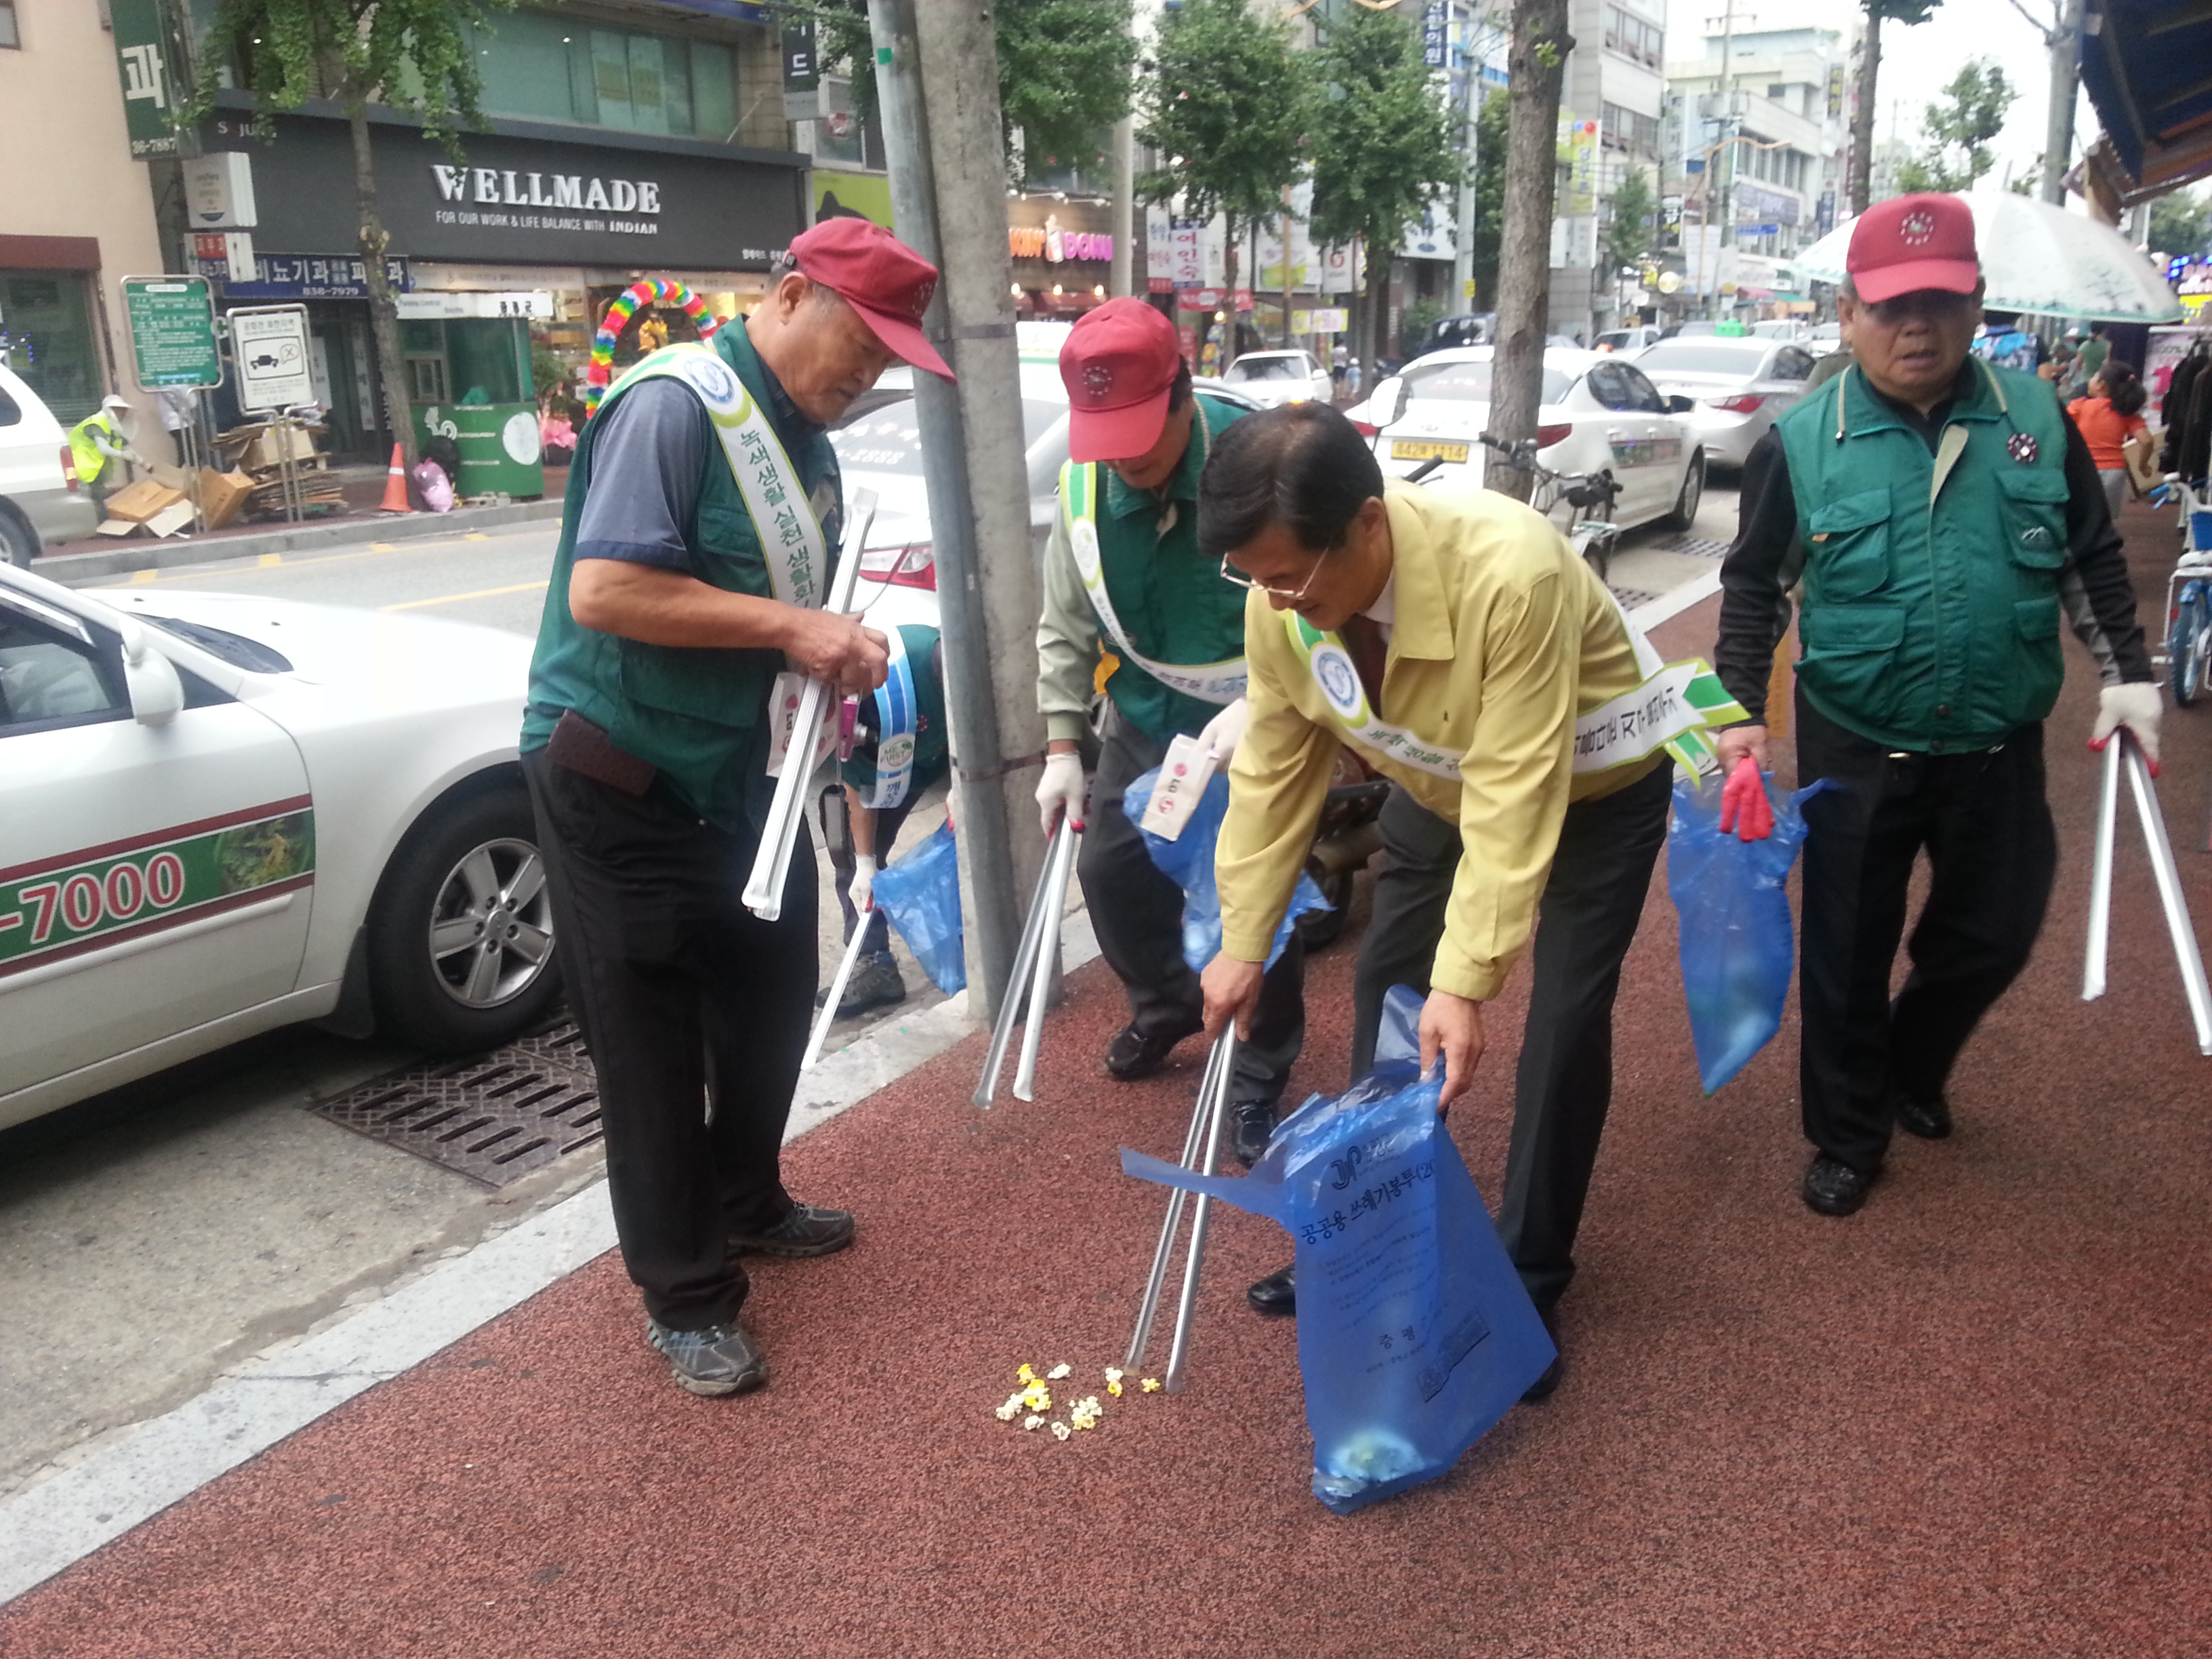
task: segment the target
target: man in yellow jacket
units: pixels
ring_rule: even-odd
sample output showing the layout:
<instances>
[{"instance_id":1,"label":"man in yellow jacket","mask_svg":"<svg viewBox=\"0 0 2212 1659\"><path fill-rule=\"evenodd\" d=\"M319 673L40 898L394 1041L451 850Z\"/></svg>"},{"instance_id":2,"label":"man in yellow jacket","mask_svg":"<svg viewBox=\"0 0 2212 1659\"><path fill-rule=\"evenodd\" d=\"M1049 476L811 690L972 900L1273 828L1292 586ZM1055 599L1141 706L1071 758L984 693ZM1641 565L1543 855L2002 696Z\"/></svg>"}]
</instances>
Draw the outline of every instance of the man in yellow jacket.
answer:
<instances>
[{"instance_id":1,"label":"man in yellow jacket","mask_svg":"<svg viewBox=\"0 0 2212 1659\"><path fill-rule=\"evenodd\" d=\"M79 479L89 493L95 507L103 510L106 495L128 483L128 463L140 459L132 446L133 407L119 395L109 394L94 413L70 428L68 435L72 461Z\"/></svg>"},{"instance_id":2,"label":"man in yellow jacket","mask_svg":"<svg viewBox=\"0 0 2212 1659\"><path fill-rule=\"evenodd\" d=\"M1231 802L1217 856L1224 948L1202 976L1208 1030L1249 1019L1265 954L1307 853L1340 740L1352 742L1394 786L1381 817L1385 853L1356 973L1353 1075L1370 1067L1386 992L1401 983L1427 994L1419 1031L1424 1066L1443 1060L1444 1105L1467 1091L1486 1044L1483 1013L1534 933L1534 975L1500 1219L1501 1237L1547 1327L1574 1269L1571 1251L1610 1100L1612 1006L1666 826L1670 777L1659 748L1678 728L1620 714L1647 705L1636 641L1618 605L1553 526L1529 508L1495 493L1386 485L1364 440L1332 408L1307 403L1251 416L1223 435L1201 480L1198 540L1249 593L1245 616L1250 720L1231 771ZM1251 1288L1261 1311L1291 1311L1296 1287L1288 1269ZM1550 1394L1561 1370L1556 1362L1527 1397Z\"/></svg>"}]
</instances>

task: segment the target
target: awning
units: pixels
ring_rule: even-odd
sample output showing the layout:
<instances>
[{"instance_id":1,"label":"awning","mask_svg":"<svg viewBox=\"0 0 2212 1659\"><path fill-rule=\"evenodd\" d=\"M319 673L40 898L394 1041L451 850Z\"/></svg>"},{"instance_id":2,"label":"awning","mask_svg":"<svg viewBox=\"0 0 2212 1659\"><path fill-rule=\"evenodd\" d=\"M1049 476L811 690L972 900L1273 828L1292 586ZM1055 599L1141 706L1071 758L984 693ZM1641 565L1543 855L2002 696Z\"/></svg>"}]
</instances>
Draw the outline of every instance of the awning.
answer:
<instances>
[{"instance_id":1,"label":"awning","mask_svg":"<svg viewBox=\"0 0 2212 1659\"><path fill-rule=\"evenodd\" d=\"M2086 17L2081 49L2081 78L2118 160L2133 184L2124 199L2132 204L2212 173L2212 0L2105 0Z\"/></svg>"}]
</instances>

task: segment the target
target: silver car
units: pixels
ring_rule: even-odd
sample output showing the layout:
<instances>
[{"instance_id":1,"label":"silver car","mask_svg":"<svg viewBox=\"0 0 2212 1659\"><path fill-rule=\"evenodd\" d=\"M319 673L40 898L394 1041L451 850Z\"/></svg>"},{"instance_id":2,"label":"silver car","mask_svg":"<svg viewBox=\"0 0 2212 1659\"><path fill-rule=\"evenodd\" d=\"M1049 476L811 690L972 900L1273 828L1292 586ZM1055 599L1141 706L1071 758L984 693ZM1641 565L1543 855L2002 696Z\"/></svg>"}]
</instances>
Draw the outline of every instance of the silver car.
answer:
<instances>
[{"instance_id":1,"label":"silver car","mask_svg":"<svg viewBox=\"0 0 2212 1659\"><path fill-rule=\"evenodd\" d=\"M1802 394L1816 359L1814 353L1798 343L1753 337L1702 336L1664 340L1636 356L1633 361L1663 395L1686 397L1693 402L1688 416L1711 465L1741 468L1754 444Z\"/></svg>"}]
</instances>

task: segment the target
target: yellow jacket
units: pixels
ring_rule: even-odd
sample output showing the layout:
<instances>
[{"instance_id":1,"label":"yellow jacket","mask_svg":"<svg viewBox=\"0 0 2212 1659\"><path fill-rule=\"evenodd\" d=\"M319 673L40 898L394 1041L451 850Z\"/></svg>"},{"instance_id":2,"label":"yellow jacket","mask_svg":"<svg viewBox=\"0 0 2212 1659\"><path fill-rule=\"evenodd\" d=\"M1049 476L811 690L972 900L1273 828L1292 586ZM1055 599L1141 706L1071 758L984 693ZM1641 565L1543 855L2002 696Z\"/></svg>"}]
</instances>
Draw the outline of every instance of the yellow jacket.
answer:
<instances>
[{"instance_id":1,"label":"yellow jacket","mask_svg":"<svg viewBox=\"0 0 2212 1659\"><path fill-rule=\"evenodd\" d=\"M1574 721L1642 681L1618 607L1554 527L1530 509L1497 493L1390 483L1385 495L1393 544L1395 623L1389 641L1380 718L1462 758L1458 782L1361 746L1362 757L1407 789L1428 810L1461 824L1463 850L1432 972L1433 987L1474 1000L1492 999L1528 938L1568 802L1605 795L1642 778L1665 757L1577 775L1571 769ZM1262 961L1303 865L1332 774L1338 741L1347 739L1279 613L1255 591L1245 610L1250 720L1231 769L1231 801L1216 860L1227 955Z\"/></svg>"}]
</instances>

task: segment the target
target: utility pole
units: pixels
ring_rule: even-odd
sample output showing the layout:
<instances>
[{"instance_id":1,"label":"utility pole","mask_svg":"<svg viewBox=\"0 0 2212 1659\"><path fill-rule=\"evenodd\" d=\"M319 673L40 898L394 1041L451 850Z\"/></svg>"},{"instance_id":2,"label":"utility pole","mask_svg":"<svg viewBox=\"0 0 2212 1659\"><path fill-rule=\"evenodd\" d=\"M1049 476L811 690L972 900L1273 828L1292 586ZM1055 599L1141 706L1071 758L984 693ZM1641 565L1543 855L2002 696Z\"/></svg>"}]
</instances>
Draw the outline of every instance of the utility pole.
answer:
<instances>
[{"instance_id":1,"label":"utility pole","mask_svg":"<svg viewBox=\"0 0 2212 1659\"><path fill-rule=\"evenodd\" d=\"M1132 112L1115 123L1112 130L1112 225L1113 249L1109 269L1109 291L1112 297L1128 297L1135 293L1133 266L1134 216L1133 198L1135 117Z\"/></svg>"},{"instance_id":2,"label":"utility pole","mask_svg":"<svg viewBox=\"0 0 2212 1659\"><path fill-rule=\"evenodd\" d=\"M929 0L923 26L915 0L870 0L869 9L894 206L902 236L941 270L924 329L959 377L956 384L921 372L914 375L943 629L967 962L972 1012L990 1020L1005 996L1030 894L1044 857L1031 795L1045 738L1036 705L1035 631L1041 602L1033 559L1005 212L1006 175L993 29L988 11L976 0Z\"/></svg>"},{"instance_id":3,"label":"utility pole","mask_svg":"<svg viewBox=\"0 0 2212 1659\"><path fill-rule=\"evenodd\" d=\"M2050 91L2040 198L2053 205L2063 204L2063 179L2070 163L2078 81L2078 54L2083 14L2082 0L2057 0L2057 27L2044 32L2049 56Z\"/></svg>"},{"instance_id":4,"label":"utility pole","mask_svg":"<svg viewBox=\"0 0 2212 1659\"><path fill-rule=\"evenodd\" d=\"M1487 11L1471 16L1468 34L1464 106L1467 139L1464 176L1458 197L1456 220L1457 234L1454 266L1454 312L1471 309L1469 291L1474 277L1474 246L1477 213L1476 175L1480 161L1479 127L1484 94L1481 74L1480 38L1489 21Z\"/></svg>"},{"instance_id":5,"label":"utility pole","mask_svg":"<svg viewBox=\"0 0 2212 1659\"><path fill-rule=\"evenodd\" d=\"M1851 130L1850 164L1847 179L1848 208L1852 216L1864 212L1869 204L1872 157L1877 109L1875 94L1881 55L1881 9L1877 3L1863 7L1864 27Z\"/></svg>"}]
</instances>

